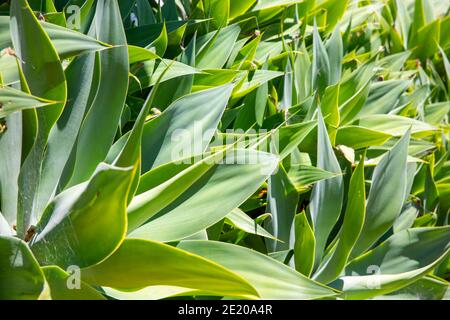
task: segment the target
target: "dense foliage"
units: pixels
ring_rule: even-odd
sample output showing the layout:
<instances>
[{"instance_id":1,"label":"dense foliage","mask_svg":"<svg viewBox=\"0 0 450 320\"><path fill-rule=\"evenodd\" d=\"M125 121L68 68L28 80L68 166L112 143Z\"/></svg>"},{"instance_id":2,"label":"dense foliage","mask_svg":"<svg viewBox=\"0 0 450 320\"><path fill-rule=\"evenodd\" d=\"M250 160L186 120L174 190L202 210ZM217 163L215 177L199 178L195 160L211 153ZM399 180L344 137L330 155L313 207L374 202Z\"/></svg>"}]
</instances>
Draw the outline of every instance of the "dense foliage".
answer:
<instances>
[{"instance_id":1,"label":"dense foliage","mask_svg":"<svg viewBox=\"0 0 450 320\"><path fill-rule=\"evenodd\" d=\"M10 0L0 4L0 284L0 299L157 299L200 296L245 299L449 299L450 261L450 139L448 118L450 114L450 0Z\"/></svg>"}]
</instances>

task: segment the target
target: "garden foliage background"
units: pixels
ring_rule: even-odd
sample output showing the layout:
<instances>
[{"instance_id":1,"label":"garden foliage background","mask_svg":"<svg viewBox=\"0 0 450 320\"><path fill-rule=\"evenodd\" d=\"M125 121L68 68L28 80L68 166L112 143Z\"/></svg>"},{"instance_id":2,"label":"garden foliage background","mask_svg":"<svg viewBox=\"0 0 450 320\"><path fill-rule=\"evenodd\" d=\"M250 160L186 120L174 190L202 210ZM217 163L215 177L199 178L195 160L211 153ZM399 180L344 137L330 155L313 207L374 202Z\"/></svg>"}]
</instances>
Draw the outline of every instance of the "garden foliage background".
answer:
<instances>
[{"instance_id":1,"label":"garden foliage background","mask_svg":"<svg viewBox=\"0 0 450 320\"><path fill-rule=\"evenodd\" d=\"M444 0L272 0L10 0L0 4L0 262L0 299L163 299L168 297L259 299L449 299L450 201L449 97L450 91L450 1Z\"/></svg>"}]
</instances>

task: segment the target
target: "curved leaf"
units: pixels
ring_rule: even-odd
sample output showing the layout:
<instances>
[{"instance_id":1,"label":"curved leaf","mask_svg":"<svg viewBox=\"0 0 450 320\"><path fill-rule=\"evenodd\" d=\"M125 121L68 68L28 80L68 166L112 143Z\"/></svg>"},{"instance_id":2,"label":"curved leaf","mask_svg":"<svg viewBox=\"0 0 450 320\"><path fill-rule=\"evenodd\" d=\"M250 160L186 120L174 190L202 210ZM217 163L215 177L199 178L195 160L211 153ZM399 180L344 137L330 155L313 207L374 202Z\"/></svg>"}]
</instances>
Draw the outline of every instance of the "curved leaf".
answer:
<instances>
[{"instance_id":1,"label":"curved leaf","mask_svg":"<svg viewBox=\"0 0 450 320\"><path fill-rule=\"evenodd\" d=\"M191 240L193 241L182 241L176 247L198 255L216 262L231 270L246 279L256 290L262 299L316 299L335 296L337 294L329 288L311 280L287 266L269 257L255 251L242 247L221 242L211 241Z\"/></svg>"},{"instance_id":2,"label":"curved leaf","mask_svg":"<svg viewBox=\"0 0 450 320\"><path fill-rule=\"evenodd\" d=\"M132 168L119 168L104 164L100 164L93 176L88 182L74 186L61 193L50 203L37 227L37 234L32 243L32 250L42 265L57 265L63 267L74 265L85 267L99 262L104 259L116 249L124 238L126 230L126 207L132 176Z\"/></svg>"},{"instance_id":3,"label":"curved leaf","mask_svg":"<svg viewBox=\"0 0 450 320\"><path fill-rule=\"evenodd\" d=\"M151 241L136 239L126 239L115 253L106 260L99 264L82 270L82 280L88 283L130 291L153 285L168 285L203 290L215 295L228 295L238 297L256 297L258 292L242 277L209 260L165 244ZM127 278L122 276L128 274Z\"/></svg>"},{"instance_id":4,"label":"curved leaf","mask_svg":"<svg viewBox=\"0 0 450 320\"><path fill-rule=\"evenodd\" d=\"M16 238L0 236L0 300L11 299L37 299L44 287L44 277L40 268L36 260L33 256L28 247L24 242Z\"/></svg>"}]
</instances>

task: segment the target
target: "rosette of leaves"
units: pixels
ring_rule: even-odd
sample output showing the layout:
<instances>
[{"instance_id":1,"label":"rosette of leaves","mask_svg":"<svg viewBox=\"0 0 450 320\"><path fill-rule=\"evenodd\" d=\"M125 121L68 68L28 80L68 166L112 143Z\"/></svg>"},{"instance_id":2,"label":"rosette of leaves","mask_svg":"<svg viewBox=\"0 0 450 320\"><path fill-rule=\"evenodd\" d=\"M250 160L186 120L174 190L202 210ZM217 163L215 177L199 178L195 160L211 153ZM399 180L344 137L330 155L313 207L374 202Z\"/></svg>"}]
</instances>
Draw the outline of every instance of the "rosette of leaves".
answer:
<instances>
[{"instance_id":1,"label":"rosette of leaves","mask_svg":"<svg viewBox=\"0 0 450 320\"><path fill-rule=\"evenodd\" d=\"M18 0L0 5L0 288L0 299L160 299L178 297L219 297L241 299L448 299L450 232L448 224L449 202L449 42L445 34L449 5L446 1L230 0L155 1L73 0L50 1Z\"/></svg>"}]
</instances>

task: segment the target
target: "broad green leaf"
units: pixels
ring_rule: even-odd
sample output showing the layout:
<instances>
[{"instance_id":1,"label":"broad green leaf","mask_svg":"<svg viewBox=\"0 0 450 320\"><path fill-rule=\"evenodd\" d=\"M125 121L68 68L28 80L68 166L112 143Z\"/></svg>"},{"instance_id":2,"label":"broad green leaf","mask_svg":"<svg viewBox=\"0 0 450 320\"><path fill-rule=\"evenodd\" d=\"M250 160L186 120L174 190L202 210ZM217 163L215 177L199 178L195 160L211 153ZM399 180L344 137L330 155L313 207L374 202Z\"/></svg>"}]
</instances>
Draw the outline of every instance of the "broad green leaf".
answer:
<instances>
[{"instance_id":1,"label":"broad green leaf","mask_svg":"<svg viewBox=\"0 0 450 320\"><path fill-rule=\"evenodd\" d=\"M228 214L227 214L225 218L226 222L239 229L248 233L257 235L276 240L274 236L268 232L255 221L244 212L238 208L233 210Z\"/></svg>"},{"instance_id":2,"label":"broad green leaf","mask_svg":"<svg viewBox=\"0 0 450 320\"><path fill-rule=\"evenodd\" d=\"M330 66L330 85L335 85L340 81L342 72L343 48L343 42L339 26L334 29L331 37L326 43L326 49L328 54ZM346 2L345 0L340 2ZM330 16L327 17L331 18Z\"/></svg>"},{"instance_id":3,"label":"broad green leaf","mask_svg":"<svg viewBox=\"0 0 450 320\"><path fill-rule=\"evenodd\" d=\"M213 241L182 241L176 246L179 248L213 261L225 267L246 279L256 290L261 299L317 299L334 296L336 293L327 287L311 280L287 266L267 256L250 249L230 244Z\"/></svg>"},{"instance_id":4,"label":"broad green leaf","mask_svg":"<svg viewBox=\"0 0 450 320\"><path fill-rule=\"evenodd\" d=\"M166 72L160 83L176 78L188 75L192 75L200 73L199 70L183 63L171 60L163 59L155 69L155 60L144 61L135 75L139 82L136 82L136 80L130 80L129 89L128 88L129 93L135 93L149 87L155 85L157 80L164 71L170 64L170 69Z\"/></svg>"},{"instance_id":5,"label":"broad green leaf","mask_svg":"<svg viewBox=\"0 0 450 320\"><path fill-rule=\"evenodd\" d=\"M309 223L305 213L303 212L295 216L294 225L295 234L294 251L294 257L295 269L306 276L309 277L312 271L314 265L315 251L315 240L314 233Z\"/></svg>"},{"instance_id":6,"label":"broad green leaf","mask_svg":"<svg viewBox=\"0 0 450 320\"><path fill-rule=\"evenodd\" d=\"M12 113L27 109L36 108L52 105L58 103L51 101L45 100L12 88L8 87L0 87L0 119L6 117Z\"/></svg>"},{"instance_id":7,"label":"broad green leaf","mask_svg":"<svg viewBox=\"0 0 450 320\"><path fill-rule=\"evenodd\" d=\"M232 51L234 44L238 37L241 30L237 24L234 24L222 29L209 33L202 37L199 37L197 41L196 48L197 52L196 65L199 69L209 69L222 68L227 61Z\"/></svg>"},{"instance_id":8,"label":"broad green leaf","mask_svg":"<svg viewBox=\"0 0 450 320\"><path fill-rule=\"evenodd\" d=\"M167 48L168 43L168 39L167 30L165 23L164 22L162 30L159 36L147 46L145 47L148 49L153 49L158 56L163 56Z\"/></svg>"},{"instance_id":9,"label":"broad green leaf","mask_svg":"<svg viewBox=\"0 0 450 320\"><path fill-rule=\"evenodd\" d=\"M232 97L234 99L238 99L243 97L259 87L265 83L270 81L283 75L282 72L267 70L257 70L250 74L249 74L247 78L240 84L235 87Z\"/></svg>"},{"instance_id":10,"label":"broad green leaf","mask_svg":"<svg viewBox=\"0 0 450 320\"><path fill-rule=\"evenodd\" d=\"M378 295L385 294L398 290L411 284L424 275L428 273L441 261L449 254L450 234L448 225L447 227L423 228L416 228L405 230L394 235L385 242L375 249L355 260L346 267L344 276L337 280L331 285L343 291L343 297L347 299L364 299L371 298Z\"/></svg>"},{"instance_id":11,"label":"broad green leaf","mask_svg":"<svg viewBox=\"0 0 450 320\"><path fill-rule=\"evenodd\" d=\"M156 24L141 25L137 27L128 29L126 31L127 40L128 44L141 47L146 47L154 41L161 33L164 27L164 23L158 23ZM165 24L169 38L171 33L183 28L186 24L193 25L204 22L202 21L197 21L166 21ZM122 1L119 2L122 3Z\"/></svg>"},{"instance_id":12,"label":"broad green leaf","mask_svg":"<svg viewBox=\"0 0 450 320\"><path fill-rule=\"evenodd\" d=\"M365 153L362 157L351 178L349 188L348 199L343 222L337 241L325 258L312 278L322 283L329 283L337 278L345 268L349 257L362 229L365 218L366 204L365 191L364 168L364 161Z\"/></svg>"},{"instance_id":13,"label":"broad green leaf","mask_svg":"<svg viewBox=\"0 0 450 320\"><path fill-rule=\"evenodd\" d=\"M15 56L9 54L4 52L5 51L0 51L0 72L2 76L3 81L5 85L10 85L16 83L18 83L20 79L19 72L17 65L17 60Z\"/></svg>"},{"instance_id":14,"label":"broad green leaf","mask_svg":"<svg viewBox=\"0 0 450 320\"><path fill-rule=\"evenodd\" d=\"M6 131L0 134L0 201L0 208L5 220L9 223L8 227L16 224L18 205L18 179L20 171L22 154L22 132L23 118L21 113L15 113L5 118L5 123L7 127Z\"/></svg>"},{"instance_id":15,"label":"broad green leaf","mask_svg":"<svg viewBox=\"0 0 450 320\"><path fill-rule=\"evenodd\" d=\"M430 276L426 276L403 288L385 295L375 297L374 299L379 300L450 300L450 284L446 281L442 279Z\"/></svg>"},{"instance_id":16,"label":"broad green leaf","mask_svg":"<svg viewBox=\"0 0 450 320\"><path fill-rule=\"evenodd\" d=\"M356 257L363 253L373 245L393 224L399 214L404 202L407 182L407 150L410 139L410 131L386 154L383 157L376 167L373 173L371 186L367 201L366 216L363 228L352 253L352 257Z\"/></svg>"},{"instance_id":17,"label":"broad green leaf","mask_svg":"<svg viewBox=\"0 0 450 320\"><path fill-rule=\"evenodd\" d=\"M64 184L65 182L62 176L65 168L69 161L71 152L75 145L80 128L85 115L89 109L96 91L98 85L99 67L99 61L94 54L90 54L75 58L65 71L68 88L68 98L63 112L61 116L58 120L55 129L51 131L48 141L47 148L43 161L41 177L34 205L39 216L42 214L48 202L56 192L59 183Z\"/></svg>"},{"instance_id":18,"label":"broad green leaf","mask_svg":"<svg viewBox=\"0 0 450 320\"><path fill-rule=\"evenodd\" d=\"M194 79L194 74L190 74L180 77L174 78L161 84L156 94L154 103L158 106L161 111L165 110L171 103L180 98L192 92L193 85ZM183 63L192 67L195 67L196 63L195 56L195 51L196 35L195 35L189 44L186 49L184 49L179 59Z\"/></svg>"},{"instance_id":19,"label":"broad green leaf","mask_svg":"<svg viewBox=\"0 0 450 320\"><path fill-rule=\"evenodd\" d=\"M375 114L387 114L395 108L399 101L400 96L402 95L410 84L410 82L406 80L390 80L388 81L377 82L371 85L369 95L363 108L359 114L359 117L364 116Z\"/></svg>"},{"instance_id":20,"label":"broad green leaf","mask_svg":"<svg viewBox=\"0 0 450 320\"><path fill-rule=\"evenodd\" d=\"M340 127L337 131L336 140L336 144L341 145L345 145L356 150L372 146L377 146L382 145L390 139L392 135L382 132L359 126L354 126L353 125Z\"/></svg>"},{"instance_id":21,"label":"broad green leaf","mask_svg":"<svg viewBox=\"0 0 450 320\"><path fill-rule=\"evenodd\" d=\"M130 65L139 62L158 59L159 57L157 54L152 51L151 50L135 46L129 45L128 47L129 63Z\"/></svg>"},{"instance_id":22,"label":"broad green leaf","mask_svg":"<svg viewBox=\"0 0 450 320\"><path fill-rule=\"evenodd\" d=\"M37 227L37 234L32 243L32 250L42 265L57 265L65 268L71 265L86 267L97 263L109 256L120 244L125 236L126 228L126 205L132 177L132 168L119 168L101 163L89 181L70 188L58 195L47 207Z\"/></svg>"},{"instance_id":23,"label":"broad green leaf","mask_svg":"<svg viewBox=\"0 0 450 320\"><path fill-rule=\"evenodd\" d=\"M73 173L68 186L73 186L87 180L92 174L99 163L105 159L114 138L125 101L128 85L128 75L129 71L128 56L125 34L122 24L113 23L112 21L120 21L120 14L117 0L109 1L102 0L97 2L96 15L94 21L98 39L116 47L100 53L100 75L98 92L81 127L76 148Z\"/></svg>"},{"instance_id":24,"label":"broad green leaf","mask_svg":"<svg viewBox=\"0 0 450 320\"><path fill-rule=\"evenodd\" d=\"M106 300L100 293L90 286L80 280L75 278L77 274L72 275L73 279L71 279L71 275L60 268L56 266L48 266L42 268L47 283L49 287L52 300Z\"/></svg>"},{"instance_id":25,"label":"broad green leaf","mask_svg":"<svg viewBox=\"0 0 450 320\"><path fill-rule=\"evenodd\" d=\"M321 13L326 15L326 31L330 33L333 28L340 29L336 25L342 17L346 10L350 0L328 0L324 1L320 1L318 6L314 9L318 12L318 17Z\"/></svg>"},{"instance_id":26,"label":"broad green leaf","mask_svg":"<svg viewBox=\"0 0 450 320\"><path fill-rule=\"evenodd\" d=\"M139 26L144 25L148 25L155 24L156 20L152 10L152 8L149 2L145 0L136 0L136 11L137 21Z\"/></svg>"},{"instance_id":27,"label":"broad green leaf","mask_svg":"<svg viewBox=\"0 0 450 320\"><path fill-rule=\"evenodd\" d=\"M290 181L282 165L279 165L277 171L269 177L268 183L267 206L267 212L271 213L271 219L266 225L266 229L283 242L275 241L268 241L267 245L269 252L271 252L292 249L295 238L293 234L294 219L299 199L297 191Z\"/></svg>"},{"instance_id":28,"label":"broad green leaf","mask_svg":"<svg viewBox=\"0 0 450 320\"><path fill-rule=\"evenodd\" d=\"M437 19L432 22L418 30L415 43L415 47L413 50L413 55L423 60L424 60L430 57L438 51L440 38L441 28L441 19Z\"/></svg>"},{"instance_id":29,"label":"broad green leaf","mask_svg":"<svg viewBox=\"0 0 450 320\"><path fill-rule=\"evenodd\" d=\"M148 222L139 228L129 233L128 237L149 239L163 241L173 241L182 239L210 226L224 218L227 214L240 205L257 190L260 185L274 170L278 161L276 157L266 153L249 150L238 150L236 151L228 151L223 164L214 163L215 158L202 160L199 166L200 172L196 173L197 164L183 172L161 185L139 195L132 202L129 209L129 217L131 222L131 215L144 216L154 215ZM176 189L175 197L171 199L156 204L157 211L150 211L147 207L155 207L155 202L160 201L170 196L163 193ZM187 186L177 186L182 181L177 181L178 177L188 179ZM194 174L194 177L189 179L189 174ZM214 197L214 202L210 202L211 197Z\"/></svg>"},{"instance_id":30,"label":"broad green leaf","mask_svg":"<svg viewBox=\"0 0 450 320\"><path fill-rule=\"evenodd\" d=\"M207 24L215 27L216 28L225 27L227 24L230 8L230 0L202 0L204 13L205 15L205 19L208 18L213 19L209 22L208 20Z\"/></svg>"},{"instance_id":31,"label":"broad green leaf","mask_svg":"<svg viewBox=\"0 0 450 320\"><path fill-rule=\"evenodd\" d=\"M373 63L368 63L356 69L356 70L341 81L339 102L340 110L341 123L346 124L352 121L358 114L363 107L370 91L370 82L375 73Z\"/></svg>"},{"instance_id":32,"label":"broad green leaf","mask_svg":"<svg viewBox=\"0 0 450 320\"><path fill-rule=\"evenodd\" d=\"M150 286L136 291L122 291L114 289L107 287L102 288L107 295L115 299L122 300L159 300L167 298L190 296L194 295L199 296L205 295L206 296L211 296L211 293L204 291L174 286L167 286L158 285L154 286Z\"/></svg>"},{"instance_id":33,"label":"broad green leaf","mask_svg":"<svg viewBox=\"0 0 450 320\"><path fill-rule=\"evenodd\" d=\"M232 91L233 86L229 84L220 87L195 93L182 97L173 103L159 116L145 125L142 140L142 172L146 172L160 165L196 154L200 154L204 152L215 132Z\"/></svg>"},{"instance_id":34,"label":"broad green leaf","mask_svg":"<svg viewBox=\"0 0 450 320\"><path fill-rule=\"evenodd\" d=\"M330 63L327 51L323 43L317 28L317 24L314 24L313 39L313 48L312 71L312 88L319 91L320 93L324 91L327 86L330 85L330 79L331 75L330 70Z\"/></svg>"},{"instance_id":35,"label":"broad green leaf","mask_svg":"<svg viewBox=\"0 0 450 320\"><path fill-rule=\"evenodd\" d=\"M446 101L448 102L443 102L426 105L424 109L425 117L426 122L433 125L436 125L440 123L450 111L450 102Z\"/></svg>"},{"instance_id":36,"label":"broad green leaf","mask_svg":"<svg viewBox=\"0 0 450 320\"><path fill-rule=\"evenodd\" d=\"M342 207L344 190L340 167L330 142L321 112L319 109L318 118L318 131L317 154L317 167L324 170L337 174L337 176L326 180L322 180L316 183L313 188L311 198L311 203L309 207L311 215L314 232L316 240L315 261L317 267L323 255L328 237L334 226L338 220Z\"/></svg>"},{"instance_id":37,"label":"broad green leaf","mask_svg":"<svg viewBox=\"0 0 450 320\"><path fill-rule=\"evenodd\" d=\"M415 220L419 214L419 210L417 206L416 206L411 202L406 204L405 204L401 212L395 221L393 225L393 232L396 233L401 232L399 231L405 230L412 227L414 223Z\"/></svg>"},{"instance_id":38,"label":"broad green leaf","mask_svg":"<svg viewBox=\"0 0 450 320\"><path fill-rule=\"evenodd\" d=\"M435 127L425 122L401 116L376 114L360 118L355 124L376 131L380 131L393 136L401 136L405 135L407 131L411 128L411 133L416 134L420 133L421 134L427 135L437 130Z\"/></svg>"},{"instance_id":39,"label":"broad green leaf","mask_svg":"<svg viewBox=\"0 0 450 320\"><path fill-rule=\"evenodd\" d=\"M25 243L17 238L0 236L0 300L28 300L37 299L44 287L44 277L40 268L36 260Z\"/></svg>"},{"instance_id":40,"label":"broad green leaf","mask_svg":"<svg viewBox=\"0 0 450 320\"><path fill-rule=\"evenodd\" d=\"M285 9L284 7L286 6L293 5L297 3L302 2L302 0L258 0L256 4L252 9L253 12L258 11L274 8L280 8Z\"/></svg>"},{"instance_id":41,"label":"broad green leaf","mask_svg":"<svg viewBox=\"0 0 450 320\"><path fill-rule=\"evenodd\" d=\"M82 33L47 22L39 21L40 24L47 34L61 59L63 59L89 52L102 50L110 48L110 45L95 39ZM0 50L8 47L12 47L12 41L9 32L10 17L0 16Z\"/></svg>"},{"instance_id":42,"label":"broad green leaf","mask_svg":"<svg viewBox=\"0 0 450 320\"><path fill-rule=\"evenodd\" d=\"M10 26L12 41L17 55L20 59L22 68L31 94L47 100L60 102L58 104L37 108L38 128L36 139L28 155L24 155L25 159L19 177L19 201L17 223L18 236L23 236L30 225L36 223L37 214L33 209L33 201L39 182L40 168L45 150L45 145L50 131L62 112L67 93L66 82L61 62L53 45L26 1L20 0L11 3L11 15ZM36 42L41 44L36 47Z\"/></svg>"},{"instance_id":43,"label":"broad green leaf","mask_svg":"<svg viewBox=\"0 0 450 320\"><path fill-rule=\"evenodd\" d=\"M209 292L214 295L227 295L237 297L247 298L259 296L253 287L242 277L212 261L165 244L151 241L136 239L126 239L114 254L101 263L82 270L82 280L90 284L110 287L127 291L135 290L154 285L162 285L175 286L201 290ZM127 273L127 277L122 276Z\"/></svg>"},{"instance_id":44,"label":"broad green leaf","mask_svg":"<svg viewBox=\"0 0 450 320\"><path fill-rule=\"evenodd\" d=\"M308 52L305 46L304 41L299 49L301 54L297 55L294 66L295 78L296 84L296 88L298 95L298 100L303 101L311 95L312 76L311 71L311 63Z\"/></svg>"},{"instance_id":45,"label":"broad green leaf","mask_svg":"<svg viewBox=\"0 0 450 320\"><path fill-rule=\"evenodd\" d=\"M305 165L298 165L294 164L296 165L291 165L287 173L289 178L289 179L298 191L301 192L309 189L309 187L319 181L328 179L336 177L338 174L327 171L313 166Z\"/></svg>"},{"instance_id":46,"label":"broad green leaf","mask_svg":"<svg viewBox=\"0 0 450 320\"><path fill-rule=\"evenodd\" d=\"M230 0L230 6L229 19L233 19L247 12L257 0Z\"/></svg>"},{"instance_id":47,"label":"broad green leaf","mask_svg":"<svg viewBox=\"0 0 450 320\"><path fill-rule=\"evenodd\" d=\"M8 222L0 212L0 236L5 236L12 237L14 234L14 232L12 228L9 224Z\"/></svg>"},{"instance_id":48,"label":"broad green leaf","mask_svg":"<svg viewBox=\"0 0 450 320\"><path fill-rule=\"evenodd\" d=\"M320 108L324 118L326 124L331 128L329 133L331 141L333 141L334 145L335 135L336 134L334 129L338 127L340 122L340 117L338 105L339 97L340 86L338 83L337 85L333 85L326 88L324 93L323 98L320 103Z\"/></svg>"},{"instance_id":49,"label":"broad green leaf","mask_svg":"<svg viewBox=\"0 0 450 320\"><path fill-rule=\"evenodd\" d=\"M280 127L276 130L274 134L274 138L278 143L278 152L281 159L285 158L295 150L312 132L316 126L316 121L309 121L307 122L299 123Z\"/></svg>"}]
</instances>

